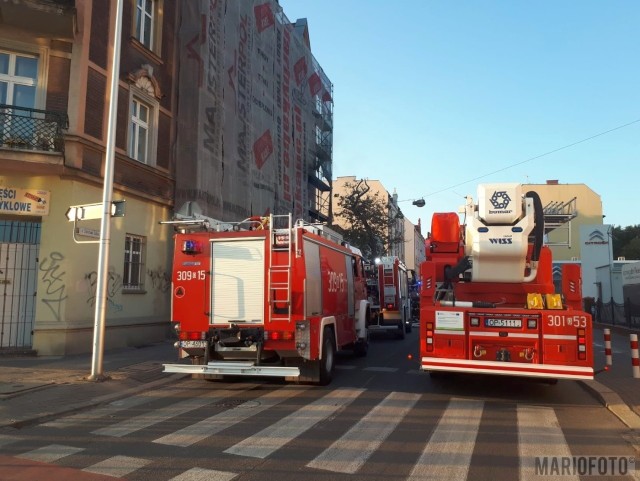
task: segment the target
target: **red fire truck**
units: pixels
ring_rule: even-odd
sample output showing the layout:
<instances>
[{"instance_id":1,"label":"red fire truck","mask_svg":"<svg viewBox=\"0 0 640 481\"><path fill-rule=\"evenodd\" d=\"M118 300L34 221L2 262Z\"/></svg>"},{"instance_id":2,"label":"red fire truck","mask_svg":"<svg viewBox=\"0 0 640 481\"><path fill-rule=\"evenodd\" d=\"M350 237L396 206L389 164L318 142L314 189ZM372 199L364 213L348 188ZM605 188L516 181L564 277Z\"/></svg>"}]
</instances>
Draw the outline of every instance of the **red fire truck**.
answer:
<instances>
[{"instance_id":1,"label":"red fire truck","mask_svg":"<svg viewBox=\"0 0 640 481\"><path fill-rule=\"evenodd\" d=\"M359 250L348 245L325 226L298 221L293 226L291 215L272 215L268 217L253 217L238 223L222 223L198 214L193 217L164 222L175 226L172 286L172 322L179 338L176 344L181 357L190 359L192 364L165 364L164 372L201 374L214 379L225 375L270 376L322 384L332 381L335 350L352 349L356 355L366 355L368 346L367 326L370 313L366 293L366 282L362 257Z\"/></svg>"},{"instance_id":2,"label":"red fire truck","mask_svg":"<svg viewBox=\"0 0 640 481\"><path fill-rule=\"evenodd\" d=\"M565 264L562 272L561 293L556 293L553 280L551 251L544 243L544 214L539 196L534 192L523 193L520 184L485 184L478 187L478 205L468 196L464 210L465 218L462 227L457 213L437 213L433 215L430 235L426 242L427 259L421 266L422 287L420 294L420 342L421 368L432 373L443 371L540 377L552 382L558 379L593 379L592 317L582 310L581 272L578 264Z\"/></svg>"},{"instance_id":3,"label":"red fire truck","mask_svg":"<svg viewBox=\"0 0 640 481\"><path fill-rule=\"evenodd\" d=\"M412 329L411 309L409 291L408 272L404 263L396 256L384 256L376 260L377 272L377 290L379 298L379 309L377 313L369 327L371 331L394 331L399 339L404 339L405 333L410 333Z\"/></svg>"}]
</instances>

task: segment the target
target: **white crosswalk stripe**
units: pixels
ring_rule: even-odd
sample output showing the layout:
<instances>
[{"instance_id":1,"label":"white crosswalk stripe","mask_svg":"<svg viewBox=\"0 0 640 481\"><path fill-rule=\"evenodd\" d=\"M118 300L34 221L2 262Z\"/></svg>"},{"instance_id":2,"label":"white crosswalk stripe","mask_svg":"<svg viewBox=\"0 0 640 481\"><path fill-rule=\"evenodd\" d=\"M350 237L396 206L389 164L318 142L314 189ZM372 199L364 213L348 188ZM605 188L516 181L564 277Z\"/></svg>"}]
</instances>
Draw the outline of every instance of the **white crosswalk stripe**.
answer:
<instances>
[{"instance_id":1,"label":"white crosswalk stripe","mask_svg":"<svg viewBox=\"0 0 640 481\"><path fill-rule=\"evenodd\" d=\"M146 392L126 398L114 401L103 407L93 409L57 419L52 420L42 424L43 426L63 429L89 421L112 415L120 411L144 405L160 399L166 398L176 394L179 390L170 389L157 390Z\"/></svg>"},{"instance_id":2,"label":"white crosswalk stripe","mask_svg":"<svg viewBox=\"0 0 640 481\"><path fill-rule=\"evenodd\" d=\"M83 469L82 471L114 477L121 478L151 463L150 460L125 456L115 456Z\"/></svg>"},{"instance_id":3,"label":"white crosswalk stripe","mask_svg":"<svg viewBox=\"0 0 640 481\"><path fill-rule=\"evenodd\" d=\"M392 392L346 433L306 466L309 467L343 473L353 474L363 465L371 455L382 443L402 420L415 404L420 396L415 394Z\"/></svg>"},{"instance_id":4,"label":"white crosswalk stripe","mask_svg":"<svg viewBox=\"0 0 640 481\"><path fill-rule=\"evenodd\" d=\"M213 470L200 468L192 468L169 480L170 481L230 481L239 475L235 473Z\"/></svg>"},{"instance_id":5,"label":"white crosswalk stripe","mask_svg":"<svg viewBox=\"0 0 640 481\"><path fill-rule=\"evenodd\" d=\"M0 447L10 444L17 441L17 438L13 436L6 435L0 434Z\"/></svg>"},{"instance_id":6,"label":"white crosswalk stripe","mask_svg":"<svg viewBox=\"0 0 640 481\"><path fill-rule=\"evenodd\" d=\"M185 447L189 446L221 431L241 421L270 408L292 397L302 390L291 387L292 388L282 389L268 393L260 397L255 401L248 401L234 408L227 410L203 420L199 422L154 440L155 443Z\"/></svg>"},{"instance_id":7,"label":"white crosswalk stripe","mask_svg":"<svg viewBox=\"0 0 640 481\"><path fill-rule=\"evenodd\" d=\"M83 448L78 448L70 446L55 444L51 444L22 454L17 457L39 462L52 463L66 457L80 452L84 450Z\"/></svg>"},{"instance_id":8,"label":"white crosswalk stripe","mask_svg":"<svg viewBox=\"0 0 640 481\"><path fill-rule=\"evenodd\" d=\"M457 399L453 398L449 403L426 446L406 481L464 480L467 476L484 406L483 401Z\"/></svg>"},{"instance_id":9,"label":"white crosswalk stripe","mask_svg":"<svg viewBox=\"0 0 640 481\"><path fill-rule=\"evenodd\" d=\"M117 437L121 437L157 424L187 412L195 410L221 401L226 398L236 395L240 392L237 388L233 390L224 390L216 391L214 396L200 396L175 403L160 409L154 410L133 418L125 420L119 423L93 431L92 434L94 434ZM254 385L243 386L244 389L256 386Z\"/></svg>"},{"instance_id":10,"label":"white crosswalk stripe","mask_svg":"<svg viewBox=\"0 0 640 481\"><path fill-rule=\"evenodd\" d=\"M543 476L535 473L535 458L543 456L570 457L571 454L553 408L545 407L519 406L517 408L518 443L520 466L520 481L551 481L557 479L557 476ZM577 476L562 476L563 481L576 481L581 479Z\"/></svg>"},{"instance_id":11,"label":"white crosswalk stripe","mask_svg":"<svg viewBox=\"0 0 640 481\"><path fill-rule=\"evenodd\" d=\"M308 404L256 434L247 438L224 451L225 453L258 458L265 458L315 425L349 404L362 393L365 389L337 389L319 399Z\"/></svg>"}]
</instances>

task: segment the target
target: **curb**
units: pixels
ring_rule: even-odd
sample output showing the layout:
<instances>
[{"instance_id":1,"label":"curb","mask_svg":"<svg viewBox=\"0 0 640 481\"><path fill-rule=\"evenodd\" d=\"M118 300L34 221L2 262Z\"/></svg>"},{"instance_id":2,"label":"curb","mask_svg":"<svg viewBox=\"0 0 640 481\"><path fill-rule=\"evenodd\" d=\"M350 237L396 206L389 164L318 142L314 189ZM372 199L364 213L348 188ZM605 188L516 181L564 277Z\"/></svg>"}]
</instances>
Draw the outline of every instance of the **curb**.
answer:
<instances>
[{"instance_id":1,"label":"curb","mask_svg":"<svg viewBox=\"0 0 640 481\"><path fill-rule=\"evenodd\" d=\"M116 400L150 389L176 381L185 377L185 374L173 374L163 378L148 383L143 382L138 386L114 393L100 396L91 399L87 401L68 406L62 410L41 413L33 417L24 419L17 421L0 421L0 428L10 427L18 429L28 425L45 422L59 416L63 416L76 413L94 407L98 405Z\"/></svg>"},{"instance_id":2,"label":"curb","mask_svg":"<svg viewBox=\"0 0 640 481\"><path fill-rule=\"evenodd\" d=\"M580 381L580 384L607 408L611 412L617 417L628 427L635 430L640 430L640 416L633 411L622 399L618 394L600 382L593 380L587 381Z\"/></svg>"}]
</instances>

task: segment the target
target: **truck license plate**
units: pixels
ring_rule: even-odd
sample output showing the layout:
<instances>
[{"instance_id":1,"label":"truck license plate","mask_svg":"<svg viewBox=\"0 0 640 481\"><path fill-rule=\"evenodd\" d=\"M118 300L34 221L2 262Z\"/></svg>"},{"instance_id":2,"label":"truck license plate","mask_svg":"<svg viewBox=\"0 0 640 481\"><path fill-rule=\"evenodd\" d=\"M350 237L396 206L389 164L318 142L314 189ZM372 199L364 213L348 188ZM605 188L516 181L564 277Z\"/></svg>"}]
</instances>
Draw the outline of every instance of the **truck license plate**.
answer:
<instances>
[{"instance_id":1,"label":"truck license plate","mask_svg":"<svg viewBox=\"0 0 640 481\"><path fill-rule=\"evenodd\" d=\"M206 347L206 341L204 340L182 340L184 341L180 341L180 346L183 348L202 348Z\"/></svg>"},{"instance_id":2,"label":"truck license plate","mask_svg":"<svg viewBox=\"0 0 640 481\"><path fill-rule=\"evenodd\" d=\"M522 319L501 319L487 318L484 323L485 327L498 328L522 328Z\"/></svg>"}]
</instances>

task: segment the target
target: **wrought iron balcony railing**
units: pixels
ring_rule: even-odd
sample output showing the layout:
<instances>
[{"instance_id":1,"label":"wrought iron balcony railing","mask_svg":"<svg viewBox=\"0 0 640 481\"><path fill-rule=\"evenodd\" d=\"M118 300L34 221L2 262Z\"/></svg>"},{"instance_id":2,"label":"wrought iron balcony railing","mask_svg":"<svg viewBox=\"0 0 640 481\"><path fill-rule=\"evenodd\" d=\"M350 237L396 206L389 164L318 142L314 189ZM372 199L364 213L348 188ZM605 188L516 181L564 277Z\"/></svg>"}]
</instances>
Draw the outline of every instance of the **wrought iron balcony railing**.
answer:
<instances>
[{"instance_id":1,"label":"wrought iron balcony railing","mask_svg":"<svg viewBox=\"0 0 640 481\"><path fill-rule=\"evenodd\" d=\"M11 105L0 104L0 147L15 149L64 153L64 145L63 130L68 128L68 117L66 113L57 111L50 111L20 107Z\"/></svg>"}]
</instances>

